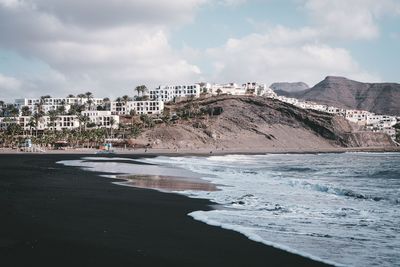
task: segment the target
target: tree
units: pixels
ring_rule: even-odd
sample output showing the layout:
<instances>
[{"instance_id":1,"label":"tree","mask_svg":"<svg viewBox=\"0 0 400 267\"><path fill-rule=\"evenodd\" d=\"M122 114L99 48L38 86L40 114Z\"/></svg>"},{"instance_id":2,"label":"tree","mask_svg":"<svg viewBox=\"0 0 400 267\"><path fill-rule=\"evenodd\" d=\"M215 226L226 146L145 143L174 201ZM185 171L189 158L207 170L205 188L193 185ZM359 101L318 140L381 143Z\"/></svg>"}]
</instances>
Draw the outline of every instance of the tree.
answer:
<instances>
[{"instance_id":1,"label":"tree","mask_svg":"<svg viewBox=\"0 0 400 267\"><path fill-rule=\"evenodd\" d=\"M140 117L140 120L144 123L142 124L146 125L144 126L149 128L154 127L154 123L153 119L146 114L142 114Z\"/></svg>"},{"instance_id":2,"label":"tree","mask_svg":"<svg viewBox=\"0 0 400 267\"><path fill-rule=\"evenodd\" d=\"M103 98L103 110L109 110L110 108L110 100L107 96L106 98Z\"/></svg>"},{"instance_id":3,"label":"tree","mask_svg":"<svg viewBox=\"0 0 400 267\"><path fill-rule=\"evenodd\" d=\"M33 115L34 122L34 126L35 128L36 134L35 134L37 138L38 133L38 129L39 125L40 122L42 117L43 117L43 113L41 112L35 112Z\"/></svg>"},{"instance_id":4,"label":"tree","mask_svg":"<svg viewBox=\"0 0 400 267\"><path fill-rule=\"evenodd\" d=\"M133 100L127 95L123 95L125 96L122 96L121 100L122 98L122 103L123 101L126 106L127 102Z\"/></svg>"},{"instance_id":5,"label":"tree","mask_svg":"<svg viewBox=\"0 0 400 267\"><path fill-rule=\"evenodd\" d=\"M86 102L88 106L89 110L91 110L91 107L93 103L93 94L91 92L87 92L83 95L85 95L86 99L87 102Z\"/></svg>"},{"instance_id":6,"label":"tree","mask_svg":"<svg viewBox=\"0 0 400 267\"><path fill-rule=\"evenodd\" d=\"M70 115L77 115L81 113L85 108L85 106L84 105L76 104L78 103L71 105L69 112Z\"/></svg>"},{"instance_id":7,"label":"tree","mask_svg":"<svg viewBox=\"0 0 400 267\"><path fill-rule=\"evenodd\" d=\"M110 124L110 136L112 139L113 135L113 128L116 123L116 120L112 117L111 117L109 122Z\"/></svg>"},{"instance_id":8,"label":"tree","mask_svg":"<svg viewBox=\"0 0 400 267\"><path fill-rule=\"evenodd\" d=\"M4 112L5 102L1 100L0 101L0 116L3 117L4 117Z\"/></svg>"},{"instance_id":9,"label":"tree","mask_svg":"<svg viewBox=\"0 0 400 267\"><path fill-rule=\"evenodd\" d=\"M222 91L219 87L216 91L218 96L222 93Z\"/></svg>"},{"instance_id":10,"label":"tree","mask_svg":"<svg viewBox=\"0 0 400 267\"><path fill-rule=\"evenodd\" d=\"M32 136L33 132L32 134L32 129L36 127L36 123L34 118L32 117L31 117L27 125L28 127L29 125L30 131L30 136Z\"/></svg>"},{"instance_id":11,"label":"tree","mask_svg":"<svg viewBox=\"0 0 400 267\"><path fill-rule=\"evenodd\" d=\"M141 133L141 128L136 125L131 125L130 130L130 136L134 138L137 138Z\"/></svg>"},{"instance_id":12,"label":"tree","mask_svg":"<svg viewBox=\"0 0 400 267\"><path fill-rule=\"evenodd\" d=\"M87 124L89 121L89 117L85 115L80 114L76 115L78 116L78 120L79 124L80 133L82 133L82 124L84 127L86 131Z\"/></svg>"},{"instance_id":13,"label":"tree","mask_svg":"<svg viewBox=\"0 0 400 267\"><path fill-rule=\"evenodd\" d=\"M56 127L55 122L57 119L59 114L58 113L56 110L50 110L48 113L48 114L50 120L50 124L52 128L53 126L53 132L57 131L56 130Z\"/></svg>"},{"instance_id":14,"label":"tree","mask_svg":"<svg viewBox=\"0 0 400 267\"><path fill-rule=\"evenodd\" d=\"M21 112L22 116L31 116L32 112L30 110L28 106L24 106L21 108Z\"/></svg>"},{"instance_id":15,"label":"tree","mask_svg":"<svg viewBox=\"0 0 400 267\"><path fill-rule=\"evenodd\" d=\"M62 115L65 115L66 111L66 109L64 105L61 105L63 106L59 106L57 109L57 112Z\"/></svg>"},{"instance_id":16,"label":"tree","mask_svg":"<svg viewBox=\"0 0 400 267\"><path fill-rule=\"evenodd\" d=\"M135 90L135 92L136 90L139 97L141 93L141 95L142 95L149 90L147 88L145 85L140 85L136 87Z\"/></svg>"},{"instance_id":17,"label":"tree","mask_svg":"<svg viewBox=\"0 0 400 267\"><path fill-rule=\"evenodd\" d=\"M19 115L19 111L14 105L10 104L8 104L7 106L6 104L5 111L6 115L10 117L17 117Z\"/></svg>"},{"instance_id":18,"label":"tree","mask_svg":"<svg viewBox=\"0 0 400 267\"><path fill-rule=\"evenodd\" d=\"M66 97L69 98L74 98L76 97L72 94L70 94Z\"/></svg>"}]
</instances>

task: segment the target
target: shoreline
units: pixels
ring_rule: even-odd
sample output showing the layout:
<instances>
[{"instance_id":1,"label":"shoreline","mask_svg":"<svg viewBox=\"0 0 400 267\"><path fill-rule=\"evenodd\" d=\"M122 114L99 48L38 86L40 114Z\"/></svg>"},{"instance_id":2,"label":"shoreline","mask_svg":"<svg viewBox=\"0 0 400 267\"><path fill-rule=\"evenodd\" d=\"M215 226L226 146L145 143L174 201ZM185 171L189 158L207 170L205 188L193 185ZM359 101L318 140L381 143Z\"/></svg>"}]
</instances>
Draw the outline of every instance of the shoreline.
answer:
<instances>
[{"instance_id":1,"label":"shoreline","mask_svg":"<svg viewBox=\"0 0 400 267\"><path fill-rule=\"evenodd\" d=\"M73 265L88 266L125 266L129 265L152 266L312 266L327 266L326 264L270 246L256 242L237 232L213 226L195 220L187 215L194 211L211 210L213 205L212 201L201 199L194 199L181 195L117 185L110 182L109 178L101 177L101 173L85 171L75 167L63 166L55 162L62 160L72 160L79 159L80 155L49 154L33 156L27 154L13 155L2 154L0 158L0 166L3 171L0 181L0 201L4 215L0 223L0 253L3 264L15 266L35 265L48 266L69 266Z\"/></svg>"},{"instance_id":2,"label":"shoreline","mask_svg":"<svg viewBox=\"0 0 400 267\"><path fill-rule=\"evenodd\" d=\"M268 154L309 154L332 153L361 152L381 153L388 152L400 152L400 147L361 147L343 148L337 147L339 148L317 149L278 149L274 148L260 149L178 149L180 150L172 149L156 149L158 148L128 150L126 149L115 149L112 153L96 154L101 150L95 149L79 149L57 150L45 150L45 152L27 152L14 149L4 148L0 148L0 154L19 154L42 155L78 155L76 154L85 155L83 154L91 155L106 156L113 155L140 156L138 155L147 156L145 155L154 156L160 155L173 156L181 155L188 156L208 156L219 155L240 154L245 155Z\"/></svg>"}]
</instances>

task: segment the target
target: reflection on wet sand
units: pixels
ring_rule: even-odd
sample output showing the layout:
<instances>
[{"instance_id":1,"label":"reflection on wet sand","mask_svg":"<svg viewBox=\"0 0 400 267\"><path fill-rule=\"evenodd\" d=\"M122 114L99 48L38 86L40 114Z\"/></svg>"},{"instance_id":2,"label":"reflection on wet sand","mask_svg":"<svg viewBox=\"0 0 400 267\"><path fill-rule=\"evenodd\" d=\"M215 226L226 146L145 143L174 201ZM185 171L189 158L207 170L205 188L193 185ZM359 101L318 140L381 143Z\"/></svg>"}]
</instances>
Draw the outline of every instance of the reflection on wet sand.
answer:
<instances>
[{"instance_id":1,"label":"reflection on wet sand","mask_svg":"<svg viewBox=\"0 0 400 267\"><path fill-rule=\"evenodd\" d=\"M117 183L119 184L141 188L155 189L163 191L171 192L178 191L195 190L200 191L216 191L218 190L216 186L206 181L200 179L186 178L170 176L148 175L133 175L129 176L118 176L117 178L128 180L125 182Z\"/></svg>"}]
</instances>

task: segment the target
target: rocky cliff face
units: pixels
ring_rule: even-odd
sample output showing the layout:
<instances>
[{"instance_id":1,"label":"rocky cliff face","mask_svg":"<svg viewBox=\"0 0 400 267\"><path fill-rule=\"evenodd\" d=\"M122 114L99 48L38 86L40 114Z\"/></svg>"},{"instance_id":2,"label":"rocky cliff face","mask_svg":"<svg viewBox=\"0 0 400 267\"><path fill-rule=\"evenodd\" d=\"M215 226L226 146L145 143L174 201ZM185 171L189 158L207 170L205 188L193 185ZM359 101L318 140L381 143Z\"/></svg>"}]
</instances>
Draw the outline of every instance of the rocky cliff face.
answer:
<instances>
[{"instance_id":1,"label":"rocky cliff face","mask_svg":"<svg viewBox=\"0 0 400 267\"><path fill-rule=\"evenodd\" d=\"M135 141L144 144L149 143L153 148L206 149L243 149L256 151L261 150L288 150L327 149L340 147L371 146L389 147L394 146L389 137L368 133L368 137L353 134L355 128L344 118L336 117L326 113L300 109L288 104L275 100L259 97L231 96L221 96L206 99L180 103L169 107L172 112L181 112L185 110L191 112L191 118L177 120L172 124L158 124L152 129L145 132ZM215 115L209 110L219 110L223 112L219 115Z\"/></svg>"},{"instance_id":2,"label":"rocky cliff face","mask_svg":"<svg viewBox=\"0 0 400 267\"><path fill-rule=\"evenodd\" d=\"M294 97L306 100L318 102L343 108L365 110L379 114L396 115L400 115L400 84L394 83L363 83L351 80L341 77L335 77L329 76L313 87L309 89L298 92L286 92L280 94L287 96Z\"/></svg>"}]
</instances>

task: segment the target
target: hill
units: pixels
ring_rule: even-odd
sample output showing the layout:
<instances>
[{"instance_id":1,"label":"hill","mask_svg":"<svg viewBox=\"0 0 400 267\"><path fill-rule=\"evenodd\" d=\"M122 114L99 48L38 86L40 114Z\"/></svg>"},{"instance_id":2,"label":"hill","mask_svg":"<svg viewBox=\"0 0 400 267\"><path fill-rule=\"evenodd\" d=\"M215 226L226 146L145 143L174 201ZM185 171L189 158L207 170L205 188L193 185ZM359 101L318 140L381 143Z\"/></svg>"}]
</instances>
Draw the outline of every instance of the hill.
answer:
<instances>
[{"instance_id":1,"label":"hill","mask_svg":"<svg viewBox=\"0 0 400 267\"><path fill-rule=\"evenodd\" d=\"M309 87L306 83L300 82L291 82L293 83L287 82L278 82L270 85L270 88L275 91L278 95L282 95L287 96L289 92L290 93L302 91L303 91L310 88Z\"/></svg>"},{"instance_id":2,"label":"hill","mask_svg":"<svg viewBox=\"0 0 400 267\"><path fill-rule=\"evenodd\" d=\"M237 96L221 96L184 102L168 106L171 114L176 112L181 118L172 123L161 123L143 133L135 142L146 144L154 148L185 149L215 149L261 151L301 151L320 150L344 147L392 147L393 143L387 135L376 133L356 132L356 128L343 118L320 112L300 109L280 101L261 97Z\"/></svg>"},{"instance_id":3,"label":"hill","mask_svg":"<svg viewBox=\"0 0 400 267\"><path fill-rule=\"evenodd\" d=\"M298 92L286 92L283 95L326 104L343 108L365 110L379 114L395 115L400 116L400 84L396 83L364 83L355 81L341 77L328 76L322 81L309 89Z\"/></svg>"}]
</instances>

